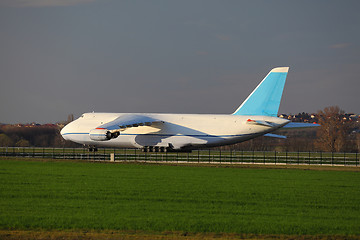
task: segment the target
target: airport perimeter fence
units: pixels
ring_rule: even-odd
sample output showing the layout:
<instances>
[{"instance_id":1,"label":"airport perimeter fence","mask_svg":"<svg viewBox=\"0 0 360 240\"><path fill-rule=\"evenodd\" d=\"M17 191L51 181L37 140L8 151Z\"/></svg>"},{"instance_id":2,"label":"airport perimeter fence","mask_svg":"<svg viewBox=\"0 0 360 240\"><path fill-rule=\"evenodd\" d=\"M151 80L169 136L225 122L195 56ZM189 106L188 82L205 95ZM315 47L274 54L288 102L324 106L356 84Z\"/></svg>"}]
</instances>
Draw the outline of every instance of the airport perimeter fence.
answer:
<instances>
[{"instance_id":1,"label":"airport perimeter fence","mask_svg":"<svg viewBox=\"0 0 360 240\"><path fill-rule=\"evenodd\" d=\"M195 150L190 153L176 152L143 152L138 149L114 149L104 148L100 149L96 152L90 152L84 148L47 148L25 147L0 147L0 156L7 157L41 158L62 159L90 160L101 161L123 161L153 162L193 163L205 163L228 164L275 164L320 165L347 166L360 166L358 153L310 152L290 152L262 151L214 150Z\"/></svg>"}]
</instances>

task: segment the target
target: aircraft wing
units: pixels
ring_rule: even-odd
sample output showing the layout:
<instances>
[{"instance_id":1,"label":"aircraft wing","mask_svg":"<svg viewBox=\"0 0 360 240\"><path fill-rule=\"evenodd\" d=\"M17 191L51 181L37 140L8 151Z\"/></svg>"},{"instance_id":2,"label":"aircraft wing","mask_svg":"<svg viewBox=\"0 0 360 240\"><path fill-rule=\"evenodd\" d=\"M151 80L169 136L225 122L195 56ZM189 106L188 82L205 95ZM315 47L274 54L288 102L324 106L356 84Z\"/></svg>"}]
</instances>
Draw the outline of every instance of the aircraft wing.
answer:
<instances>
[{"instance_id":1,"label":"aircraft wing","mask_svg":"<svg viewBox=\"0 0 360 240\"><path fill-rule=\"evenodd\" d=\"M163 123L165 122L154 118L142 115L137 115L133 114L135 115L124 115L119 117L112 121L97 127L97 129L104 129L108 130L112 132L118 130L118 131L122 131L128 128L134 127L145 126L150 126L154 124L155 123Z\"/></svg>"}]
</instances>

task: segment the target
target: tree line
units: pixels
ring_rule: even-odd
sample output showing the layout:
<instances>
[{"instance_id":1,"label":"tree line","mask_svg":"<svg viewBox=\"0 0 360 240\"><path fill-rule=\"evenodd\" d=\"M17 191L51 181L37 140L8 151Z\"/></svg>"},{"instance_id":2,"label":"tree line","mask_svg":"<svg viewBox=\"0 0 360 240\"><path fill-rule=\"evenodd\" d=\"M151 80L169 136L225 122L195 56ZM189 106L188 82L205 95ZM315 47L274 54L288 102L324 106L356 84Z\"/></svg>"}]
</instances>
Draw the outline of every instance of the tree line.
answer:
<instances>
[{"instance_id":1,"label":"tree line","mask_svg":"<svg viewBox=\"0 0 360 240\"><path fill-rule=\"evenodd\" d=\"M356 121L351 121L344 119L344 111L337 106L331 106L317 112L316 116L320 127L301 129L281 129L274 133L287 136L287 139L280 139L268 137L260 137L242 143L221 147L222 149L227 150L266 151L314 151L337 152L360 152L360 124ZM61 127L55 125L49 126L43 125L31 127L19 127L11 125L0 125L0 147L81 147L81 145L69 141L65 141L60 134ZM73 115L69 115L67 123L73 120Z\"/></svg>"},{"instance_id":2,"label":"tree line","mask_svg":"<svg viewBox=\"0 0 360 240\"><path fill-rule=\"evenodd\" d=\"M287 151L291 152L302 151L313 151L336 152L360 152L360 123L357 121L351 121L345 117L345 112L337 106L331 106L318 111L316 116L319 127L299 129L281 129L276 132L278 134L287 136L287 139L278 139L266 137L265 136L224 148L231 148L239 150L270 151Z\"/></svg>"},{"instance_id":3,"label":"tree line","mask_svg":"<svg viewBox=\"0 0 360 240\"><path fill-rule=\"evenodd\" d=\"M69 141L65 141L62 137L60 133L61 128L57 126L45 126L23 127L19 127L11 125L2 125L0 128L0 146L5 147L79 147L80 145Z\"/></svg>"}]
</instances>

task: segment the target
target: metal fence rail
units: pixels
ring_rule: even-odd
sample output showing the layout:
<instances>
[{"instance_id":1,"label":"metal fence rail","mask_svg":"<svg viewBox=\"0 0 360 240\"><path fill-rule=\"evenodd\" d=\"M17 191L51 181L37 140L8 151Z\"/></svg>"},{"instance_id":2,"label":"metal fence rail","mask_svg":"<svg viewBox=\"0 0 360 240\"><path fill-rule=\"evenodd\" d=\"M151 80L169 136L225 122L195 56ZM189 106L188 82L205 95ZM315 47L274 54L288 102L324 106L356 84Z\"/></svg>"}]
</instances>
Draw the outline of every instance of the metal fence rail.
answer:
<instances>
[{"instance_id":1,"label":"metal fence rail","mask_svg":"<svg viewBox=\"0 0 360 240\"><path fill-rule=\"evenodd\" d=\"M265 151L240 151L202 150L196 150L190 153L174 153L170 152L162 153L158 152L149 153L145 153L137 149L110 149L106 148L100 149L96 152L89 152L84 148L59 148L5 147L0 147L0 156L11 157L41 158L64 159L77 159L105 161L109 161L111 152L115 155L115 161L133 161L156 162L182 162L189 163L194 162L199 163L254 164L277 164L318 165L356 166L359 166L359 160L358 153L340 153L318 152L287 152Z\"/></svg>"}]
</instances>

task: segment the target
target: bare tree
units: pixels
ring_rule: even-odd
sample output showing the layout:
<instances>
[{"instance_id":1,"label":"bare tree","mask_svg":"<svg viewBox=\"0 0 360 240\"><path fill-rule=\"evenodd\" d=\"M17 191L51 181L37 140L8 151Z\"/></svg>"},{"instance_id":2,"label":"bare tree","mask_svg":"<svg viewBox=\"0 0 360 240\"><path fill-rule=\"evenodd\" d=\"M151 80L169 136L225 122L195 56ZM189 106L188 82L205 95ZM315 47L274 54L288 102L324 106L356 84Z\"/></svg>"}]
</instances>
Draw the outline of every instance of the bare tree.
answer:
<instances>
[{"instance_id":1,"label":"bare tree","mask_svg":"<svg viewBox=\"0 0 360 240\"><path fill-rule=\"evenodd\" d=\"M357 152L360 152L360 133L357 133L356 136L356 142Z\"/></svg>"},{"instance_id":2,"label":"bare tree","mask_svg":"<svg viewBox=\"0 0 360 240\"><path fill-rule=\"evenodd\" d=\"M69 114L67 120L66 124L67 123L71 123L70 122L74 121L74 115L73 114Z\"/></svg>"},{"instance_id":3,"label":"bare tree","mask_svg":"<svg viewBox=\"0 0 360 240\"><path fill-rule=\"evenodd\" d=\"M344 111L337 106L330 106L318 111L319 122L320 126L317 133L318 138L315 143L318 148L324 151L335 152L344 151L346 147L346 144L348 136L349 127L348 123L344 119Z\"/></svg>"}]
</instances>

